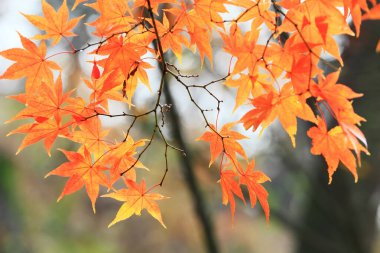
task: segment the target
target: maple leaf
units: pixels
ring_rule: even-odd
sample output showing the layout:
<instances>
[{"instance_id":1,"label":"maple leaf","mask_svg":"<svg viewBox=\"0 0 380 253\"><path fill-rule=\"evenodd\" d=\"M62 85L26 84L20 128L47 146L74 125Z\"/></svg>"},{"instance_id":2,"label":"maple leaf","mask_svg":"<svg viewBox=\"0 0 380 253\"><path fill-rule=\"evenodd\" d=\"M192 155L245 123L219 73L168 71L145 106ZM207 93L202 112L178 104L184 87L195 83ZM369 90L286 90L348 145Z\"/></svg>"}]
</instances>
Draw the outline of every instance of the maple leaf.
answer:
<instances>
[{"instance_id":1,"label":"maple leaf","mask_svg":"<svg viewBox=\"0 0 380 253\"><path fill-rule=\"evenodd\" d=\"M293 146L295 146L295 135L297 131L297 117L313 122L315 122L315 118L314 114L310 108L306 103L307 93L303 96L299 96L294 93L291 83L288 83L284 85L279 93L273 91L250 100L254 108L243 116L240 121L244 124L245 129L253 128L254 132L260 125L262 128L261 132L268 126L278 117L280 122L291 139Z\"/></svg>"},{"instance_id":2,"label":"maple leaf","mask_svg":"<svg viewBox=\"0 0 380 253\"><path fill-rule=\"evenodd\" d=\"M145 70L152 67L150 64L145 62L141 60L141 57L148 52L147 45L141 41L140 42L136 42L127 38L120 36L111 39L103 46L98 50L93 52L98 54L107 56L107 58L103 60L98 61L98 64L104 68L105 73L115 72L111 75L118 75L120 70L122 75L121 80L129 81L129 79L134 79L133 77L140 79L142 83L143 83L150 89L147 75ZM150 39L146 37L146 43L150 44ZM105 75L103 72L103 76Z\"/></svg>"},{"instance_id":3,"label":"maple leaf","mask_svg":"<svg viewBox=\"0 0 380 253\"><path fill-rule=\"evenodd\" d=\"M158 205L155 201L169 198L157 193L150 193L149 194L150 190L146 190L146 184L143 179L140 184L128 179L124 181L129 188L125 189L117 190L116 192L104 195L101 197L107 197L115 199L124 202L120 208L114 220L110 223L108 227L110 227L116 223L129 218L134 214L141 215L142 210L146 209L149 214L154 218L159 221L164 228L166 227L162 220L161 213Z\"/></svg>"},{"instance_id":4,"label":"maple leaf","mask_svg":"<svg viewBox=\"0 0 380 253\"><path fill-rule=\"evenodd\" d=\"M245 203L245 200L239 184L237 180L235 179L239 176L238 175L234 170L222 170L220 174L220 179L219 181L221 186L222 192L222 203L226 206L229 202L230 204L232 220L234 218L235 210L235 203L234 194L244 201Z\"/></svg>"},{"instance_id":5,"label":"maple leaf","mask_svg":"<svg viewBox=\"0 0 380 253\"><path fill-rule=\"evenodd\" d=\"M227 78L224 84L229 87L233 87L238 89L236 96L236 102L233 110L234 112L237 108L245 103L251 95L254 97L258 97L264 93L273 91L274 89L271 83L268 84L267 75L263 74L257 74L251 75L239 74L239 77L237 79L231 76Z\"/></svg>"},{"instance_id":6,"label":"maple leaf","mask_svg":"<svg viewBox=\"0 0 380 253\"><path fill-rule=\"evenodd\" d=\"M64 136L68 135L68 131L67 126L71 123L67 123L62 126L60 118L54 118L41 122L43 123L32 123L23 125L11 131L7 136L12 135L18 133L27 134L20 145L16 153L17 154L23 150L24 148L41 140L44 139L44 145L47 152L50 157L50 150L54 142L58 136Z\"/></svg>"},{"instance_id":7,"label":"maple leaf","mask_svg":"<svg viewBox=\"0 0 380 253\"><path fill-rule=\"evenodd\" d=\"M254 71L258 69L259 64L263 64L258 60L262 57L265 46L257 44L257 42L260 32L259 30L252 30L244 34L242 33L241 29L236 26L231 26L229 34L220 33L225 44L224 49L229 53L234 56L237 60L234 67L233 72L235 74L241 73L243 71L248 68L249 73L253 76L255 75Z\"/></svg>"},{"instance_id":8,"label":"maple leaf","mask_svg":"<svg viewBox=\"0 0 380 253\"><path fill-rule=\"evenodd\" d=\"M253 20L254 25L251 27L260 27L264 22L270 29L274 29L275 17L275 13L272 11L270 11L271 3L270 1L261 1L241 0L229 0L229 4L236 6L241 7L245 9L238 15L237 21L241 22L245 22L251 20Z\"/></svg>"},{"instance_id":9,"label":"maple leaf","mask_svg":"<svg viewBox=\"0 0 380 253\"><path fill-rule=\"evenodd\" d=\"M45 57L46 55L46 45L42 41L39 48L30 40L26 38L19 34L19 35L23 48L14 48L0 52L1 56L10 60L15 61L0 77L0 79L17 79L25 77L27 78L26 85L26 91L29 92L29 91L33 92L37 90L41 82L52 83L53 78L53 74L52 70L59 70L61 69L55 62L47 60Z\"/></svg>"},{"instance_id":10,"label":"maple leaf","mask_svg":"<svg viewBox=\"0 0 380 253\"><path fill-rule=\"evenodd\" d=\"M338 60L343 67L343 61L341 57L338 45L333 36L335 35L342 34L354 35L347 23L346 18L335 6L340 4L331 1L315 0L309 0L297 5L287 13L287 17L279 28L280 33L281 31L293 32L290 37L294 57L299 58L296 53L312 51L312 54L304 55L302 56L309 59L309 66L305 65L291 71L292 78L298 79L298 75L302 78L298 84L308 88L307 84L311 78L315 76L315 70L318 70L318 62L322 53L327 52ZM309 68L308 72L305 68ZM307 78L305 75L309 73Z\"/></svg>"},{"instance_id":11,"label":"maple leaf","mask_svg":"<svg viewBox=\"0 0 380 253\"><path fill-rule=\"evenodd\" d=\"M330 106L333 110L337 110L351 107L351 102L348 100L360 97L364 94L357 93L352 91L352 89L346 86L341 84L337 84L338 79L341 71L337 71L330 74L325 78L323 76L319 76L318 85L312 84L310 89L310 93L319 100L326 100Z\"/></svg>"},{"instance_id":12,"label":"maple leaf","mask_svg":"<svg viewBox=\"0 0 380 253\"><path fill-rule=\"evenodd\" d=\"M137 160L138 159L133 156L137 153L136 149L145 145L148 140L144 139L134 141L132 137L128 135L125 141L122 142L115 145L111 146L111 150L104 156L103 161L104 163L111 164L110 173L111 182L112 184L117 181L120 177L123 172L123 177L134 180L136 179L135 172L134 168L139 168L148 170L141 161Z\"/></svg>"},{"instance_id":13,"label":"maple leaf","mask_svg":"<svg viewBox=\"0 0 380 253\"><path fill-rule=\"evenodd\" d=\"M353 175L356 183L358 179L356 168L356 160L353 154L350 150L350 146L349 142L344 133L342 127L337 126L332 129L328 131L326 124L324 120L318 117L318 122L316 127L313 127L308 130L307 134L312 140L312 144L311 153L315 155L323 155L328 165L329 185L332 181L332 176L336 170L340 161L342 162Z\"/></svg>"},{"instance_id":14,"label":"maple leaf","mask_svg":"<svg viewBox=\"0 0 380 253\"><path fill-rule=\"evenodd\" d=\"M27 107L21 111L13 118L6 123L24 118L34 118L38 122L42 122L52 117L52 116L57 119L62 117L62 115L70 114L70 112L66 110L64 105L68 100L72 92L63 93L61 75L59 75L57 79L55 84L48 84L44 82L41 84L39 89L34 93L30 94L30 93L25 94L25 97L23 103L28 105Z\"/></svg>"},{"instance_id":15,"label":"maple leaf","mask_svg":"<svg viewBox=\"0 0 380 253\"><path fill-rule=\"evenodd\" d=\"M233 123L228 123L223 126L219 133L213 124L209 127L214 130L205 132L202 136L197 139L198 140L206 141L210 143L210 150L211 156L210 160L209 167L213 164L216 159L222 152L226 153L228 157L235 161L236 161L236 153L241 155L245 159L247 159L245 152L241 145L236 141L239 140L246 139L247 137L235 131L230 130L237 122L231 122Z\"/></svg>"},{"instance_id":16,"label":"maple leaf","mask_svg":"<svg viewBox=\"0 0 380 253\"><path fill-rule=\"evenodd\" d=\"M101 128L101 121L97 117L93 119L84 121L83 123L79 125L80 130L72 133L71 139L76 142L83 144L79 152L85 147L90 152L94 155L94 159L97 159L104 154L105 151L109 149L109 147L106 142L105 137L109 134L109 129L102 131Z\"/></svg>"},{"instance_id":17,"label":"maple leaf","mask_svg":"<svg viewBox=\"0 0 380 253\"><path fill-rule=\"evenodd\" d=\"M368 155L370 155L370 154L367 149L368 147L366 139L364 135L361 131L356 125L352 124L347 124L343 122L339 122L345 135L349 142L350 146L350 148L354 150L355 153L358 160L358 165L361 166L361 160L360 156L361 152L363 152ZM363 142L364 146L361 144ZM360 139L361 143L359 141Z\"/></svg>"},{"instance_id":18,"label":"maple leaf","mask_svg":"<svg viewBox=\"0 0 380 253\"><path fill-rule=\"evenodd\" d=\"M279 31L285 31L289 32L298 30L299 28L302 35L300 35L297 31L296 36L301 36L307 41L312 44L317 37L318 36L324 37L324 35L329 35L344 34L353 35L353 33L348 25L344 16L334 5L332 1L316 0L309 0L295 6L287 13L287 17L279 28ZM297 27L293 24L297 24Z\"/></svg>"},{"instance_id":19,"label":"maple leaf","mask_svg":"<svg viewBox=\"0 0 380 253\"><path fill-rule=\"evenodd\" d=\"M171 50L179 60L181 63L182 55L182 45L189 47L189 43L187 39L184 35L182 31L182 29L179 29L175 27L171 27L170 23L166 15L164 15L162 23L158 21L156 21L157 28L159 35L161 38L161 43L163 51L165 52L171 49Z\"/></svg>"},{"instance_id":20,"label":"maple leaf","mask_svg":"<svg viewBox=\"0 0 380 253\"><path fill-rule=\"evenodd\" d=\"M329 74L325 79L323 76L319 76L318 81L318 85L313 83L310 88L310 92L313 96L317 98L317 101L327 102L328 107L332 109L333 115L339 123L340 125L345 124L360 124L361 121L365 121L365 119L356 114L354 111L351 100L360 97L364 94L356 93L350 88L342 84L337 84L338 76L339 78L340 71Z\"/></svg>"},{"instance_id":21,"label":"maple leaf","mask_svg":"<svg viewBox=\"0 0 380 253\"><path fill-rule=\"evenodd\" d=\"M199 52L201 62L201 66L203 66L205 56L207 56L211 64L211 67L213 67L212 47L210 43L211 39L210 33L208 29L197 26L194 26L194 28L193 32L189 32L190 38L190 42L193 46L194 43Z\"/></svg>"},{"instance_id":22,"label":"maple leaf","mask_svg":"<svg viewBox=\"0 0 380 253\"><path fill-rule=\"evenodd\" d=\"M84 79L85 85L93 91L90 95L90 102L97 103L107 111L108 111L108 104L109 100L128 102L131 106L131 101L127 101L120 92L123 78L122 76L117 74L113 71L104 74L98 78L93 78L90 80Z\"/></svg>"},{"instance_id":23,"label":"maple leaf","mask_svg":"<svg viewBox=\"0 0 380 253\"><path fill-rule=\"evenodd\" d=\"M62 164L58 167L50 172L44 177L47 177L53 175L64 177L69 177L69 178L62 192L57 201L59 201L66 195L72 194L80 189L84 186L86 187L86 190L92 204L93 211L95 214L95 206L96 200L99 194L99 185L102 185L110 187L109 180L104 172L106 169L103 165L93 161L90 153L85 146L82 154L65 150L61 150L65 155L69 161Z\"/></svg>"},{"instance_id":24,"label":"maple leaf","mask_svg":"<svg viewBox=\"0 0 380 253\"><path fill-rule=\"evenodd\" d=\"M187 28L187 32L190 37L190 44L192 51L198 50L199 52L202 67L204 62L204 57L207 56L210 61L212 68L213 64L211 41L211 30L208 21L207 23L199 16L197 12L193 9L188 8L184 2L181 2L181 7L179 8L173 7L175 8L166 9L165 11L175 16L175 21L173 22L178 30L182 29Z\"/></svg>"},{"instance_id":25,"label":"maple leaf","mask_svg":"<svg viewBox=\"0 0 380 253\"><path fill-rule=\"evenodd\" d=\"M131 180L136 181L136 168L143 169L147 171L149 171L149 170L141 161L137 160L137 158L127 153L126 155L125 155L121 158L113 157L109 156L110 158L111 159L107 161L111 164L111 168L109 169L110 175L111 184L115 183L116 181L122 177L126 179L130 179Z\"/></svg>"},{"instance_id":26,"label":"maple leaf","mask_svg":"<svg viewBox=\"0 0 380 253\"><path fill-rule=\"evenodd\" d=\"M288 75L290 76L292 85L294 89L297 94L301 94L307 92L310 86L313 82L311 78L317 74L318 73L318 69L313 66L316 66L317 59L316 58L311 56L312 55L308 55L298 58L299 59L294 58L293 63L291 67L291 70Z\"/></svg>"},{"instance_id":27,"label":"maple leaf","mask_svg":"<svg viewBox=\"0 0 380 253\"><path fill-rule=\"evenodd\" d=\"M84 99L80 97L75 97L77 98L68 98L68 104L65 108L65 110L70 111L71 115L75 122L80 123L93 117L98 113L105 114L108 112L103 109L104 108L99 106L99 102L93 102L88 104Z\"/></svg>"},{"instance_id":28,"label":"maple leaf","mask_svg":"<svg viewBox=\"0 0 380 253\"><path fill-rule=\"evenodd\" d=\"M220 13L224 13L228 12L225 6L226 2L223 0L194 0L194 9L193 9L197 14L200 19L204 21L204 23L208 25L209 26L216 24L217 24L223 20L220 14Z\"/></svg>"},{"instance_id":29,"label":"maple leaf","mask_svg":"<svg viewBox=\"0 0 380 253\"><path fill-rule=\"evenodd\" d=\"M257 76L245 75L241 75L238 79L234 79L231 77L227 78L226 82L225 80L225 85L231 87L237 87L238 89L236 97L236 101L234 109L234 111L240 106L245 103L245 102L253 91L257 78Z\"/></svg>"},{"instance_id":30,"label":"maple leaf","mask_svg":"<svg viewBox=\"0 0 380 253\"><path fill-rule=\"evenodd\" d=\"M42 2L42 9L45 17L23 14L32 24L41 30L47 32L43 35L38 35L34 36L34 39L43 40L54 39L52 43L53 46L57 44L61 39L63 37L77 36L71 30L75 27L83 16L75 18L69 20L69 11L67 5L66 0L64 0L60 8L56 12L53 7L44 0Z\"/></svg>"},{"instance_id":31,"label":"maple leaf","mask_svg":"<svg viewBox=\"0 0 380 253\"><path fill-rule=\"evenodd\" d=\"M91 76L92 79L99 79L101 74L96 61L94 59L93 64L93 66Z\"/></svg>"},{"instance_id":32,"label":"maple leaf","mask_svg":"<svg viewBox=\"0 0 380 253\"><path fill-rule=\"evenodd\" d=\"M362 21L362 10L367 11L367 13L369 9L368 8L367 1L365 0L343 0L344 4L345 12L346 16L349 8L350 12L351 15L356 31L356 36L358 37L360 34L360 28Z\"/></svg>"},{"instance_id":33,"label":"maple leaf","mask_svg":"<svg viewBox=\"0 0 380 253\"><path fill-rule=\"evenodd\" d=\"M128 4L128 1L112 0L99 0L92 3L84 4L90 7L96 11L101 14L99 18L88 25L96 26L96 30L95 34L100 37L104 37L113 36L113 34L119 33L130 29L131 24L135 22L132 11Z\"/></svg>"},{"instance_id":34,"label":"maple leaf","mask_svg":"<svg viewBox=\"0 0 380 253\"><path fill-rule=\"evenodd\" d=\"M266 218L267 222L269 221L270 211L268 201L268 193L265 189L261 184L266 182L271 181L269 177L262 172L253 170L255 166L255 162L253 159L248 165L244 172L239 163L238 168L241 174L240 179L240 184L246 185L249 193L251 205L252 209L254 207L258 199L264 211Z\"/></svg>"}]
</instances>

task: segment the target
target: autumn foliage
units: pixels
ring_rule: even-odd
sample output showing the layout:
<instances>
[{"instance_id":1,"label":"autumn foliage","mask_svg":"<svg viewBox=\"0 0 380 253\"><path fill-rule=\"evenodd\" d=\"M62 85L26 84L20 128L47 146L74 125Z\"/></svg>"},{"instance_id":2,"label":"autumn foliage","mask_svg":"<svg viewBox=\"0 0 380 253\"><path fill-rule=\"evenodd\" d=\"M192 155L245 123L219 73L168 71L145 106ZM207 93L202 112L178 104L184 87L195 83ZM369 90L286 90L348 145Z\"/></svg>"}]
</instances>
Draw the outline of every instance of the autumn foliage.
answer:
<instances>
[{"instance_id":1,"label":"autumn foliage","mask_svg":"<svg viewBox=\"0 0 380 253\"><path fill-rule=\"evenodd\" d=\"M311 154L324 156L330 182L340 163L349 170L357 181L361 152L368 154L366 139L358 127L365 119L354 112L353 99L363 96L338 81L343 64L336 35L359 36L362 20L380 18L380 4L373 0L200 0L192 2L179 0L99 0L95 1L77 0L70 8L65 0L57 10L46 1L42 0L42 16L22 13L26 19L42 32L30 38L19 35L22 46L0 52L1 56L14 62L0 77L4 79L25 79L25 92L10 97L26 106L10 121L29 119L27 122L9 133L26 135L17 151L42 140L48 155L57 138L64 138L80 145L76 151L60 150L68 160L50 172L46 176L54 175L68 178L58 200L85 187L95 213L101 186L109 192L103 196L123 202L110 226L135 214L139 216L144 209L165 227L157 201L165 199L163 195L153 192L163 184L168 170L167 151L171 149L182 152L181 147L177 147L168 142L163 131L165 126L164 113L170 113L170 106L163 103L163 89L166 77L174 78L187 92L189 100L203 117L207 130L197 140L207 142L210 148L210 164L219 170L223 205L230 204L232 217L235 211L235 196L246 202L242 189L247 190L252 208L259 202L268 220L269 214L268 193L262 184L271 180L263 172L256 170L254 159L249 159L239 141L248 138L233 128L240 123L246 130L263 131L278 119L292 144L296 146L297 120L301 119L314 125L306 132L312 141ZM182 54L186 50L198 55L202 66L208 62L213 67L213 54L212 41L216 37L222 40L224 49L231 57L225 61L230 70L222 78L203 84L192 83L193 75L185 75L175 63L182 60ZM60 72L64 68L53 60L61 54L73 55L86 53L93 56L91 76L83 76L84 83L91 91L88 97L80 97L75 89L64 91ZM166 166L163 170L162 181L147 187L144 179L138 180L137 169L146 169L143 155L155 138L161 138L164 144ZM84 16L74 17L70 14L79 6L98 12L96 20L85 24L92 27L94 39L81 48L75 48L69 37L78 36L72 31L80 22L84 22ZM159 82L153 108L140 112L132 102L138 85L145 85L152 93L151 82ZM119 141L109 138L110 129L102 127L101 117L125 117L130 119L130 124ZM220 111L222 100L213 93L211 86L223 85L237 92L235 106L228 112ZM234 112L238 107L247 110L239 121L228 123L222 126L208 120L208 112L217 114ZM150 134L143 139L133 138L131 131L143 117L152 117L155 124ZM214 100L214 108L204 108L192 97L195 89L202 91ZM112 100L125 103L127 109L116 114L110 114L108 103ZM59 44L67 44L70 50L56 54L47 55L47 47L52 48ZM151 80L146 71L158 67L161 72L161 80ZM328 118L334 118L335 126L327 127ZM338 64L328 61L324 58L328 53ZM155 59L157 66L153 65L148 59ZM352 17L353 29L348 23Z\"/></svg>"}]
</instances>

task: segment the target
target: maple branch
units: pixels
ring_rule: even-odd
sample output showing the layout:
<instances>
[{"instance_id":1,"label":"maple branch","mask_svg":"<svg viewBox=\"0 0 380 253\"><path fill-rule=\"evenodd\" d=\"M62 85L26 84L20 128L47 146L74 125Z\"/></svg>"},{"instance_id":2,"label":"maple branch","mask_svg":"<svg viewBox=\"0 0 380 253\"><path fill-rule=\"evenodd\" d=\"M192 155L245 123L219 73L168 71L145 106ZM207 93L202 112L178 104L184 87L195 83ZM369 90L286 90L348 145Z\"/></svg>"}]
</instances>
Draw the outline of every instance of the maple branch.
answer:
<instances>
[{"instance_id":1,"label":"maple branch","mask_svg":"<svg viewBox=\"0 0 380 253\"><path fill-rule=\"evenodd\" d=\"M209 128L209 129L221 138L223 151L225 152L226 151L224 139L229 137L228 136L224 136L219 133L216 126L215 129L208 120L205 114L205 112L210 111L212 111L212 109L204 109L195 101L193 96L191 93L190 88L201 88L207 91L210 95L212 97L217 101L217 105L216 109L217 111L217 115L219 115L220 111L220 105L223 101L219 99L210 91L209 91L207 87L212 84L225 80L229 75L229 74L224 77L221 78L210 82L204 85L188 85L180 79L181 78L177 75L168 70L167 72L170 74L185 88L189 98L190 98L191 103L198 109L202 116L206 125L205 127ZM216 121L216 125L217 127L217 123Z\"/></svg>"},{"instance_id":2,"label":"maple branch","mask_svg":"<svg viewBox=\"0 0 380 253\"><path fill-rule=\"evenodd\" d=\"M209 253L218 253L219 251L216 240L215 235L213 231L213 227L212 220L207 211L206 205L194 172L194 168L192 156L188 149L184 140L182 131L178 124L180 121L178 113L176 109L175 102L169 89L168 86L164 86L164 93L166 98L169 103L173 105L170 116L172 124L172 128L173 134L175 138L186 153L186 156L182 156L181 162L184 169L185 178L191 193L192 193L193 199L198 216L202 225Z\"/></svg>"},{"instance_id":3,"label":"maple branch","mask_svg":"<svg viewBox=\"0 0 380 253\"><path fill-rule=\"evenodd\" d=\"M152 9L150 0L147 0L148 6L148 11L150 16L152 20L152 24L154 29L154 32L156 36L156 42L159 51L160 57L162 61L161 63L162 71L162 78L160 87L159 92L160 92L161 92L163 87L164 81L164 77L166 73L166 66L164 58L164 54L160 37L157 27L156 22L153 11Z\"/></svg>"},{"instance_id":4,"label":"maple branch","mask_svg":"<svg viewBox=\"0 0 380 253\"><path fill-rule=\"evenodd\" d=\"M165 149L164 155L165 157L165 171L163 176L159 184L158 185L162 187L164 181L166 177L168 170L168 159L167 155L168 147L166 144Z\"/></svg>"},{"instance_id":5,"label":"maple branch","mask_svg":"<svg viewBox=\"0 0 380 253\"><path fill-rule=\"evenodd\" d=\"M166 65L171 67L177 72L176 76L177 75L181 77L188 78L192 78L199 77L199 75L195 74L197 75L188 75L182 74L180 70L173 64L166 62Z\"/></svg>"},{"instance_id":6,"label":"maple branch","mask_svg":"<svg viewBox=\"0 0 380 253\"><path fill-rule=\"evenodd\" d=\"M158 132L165 145L165 159L166 169L163 178L159 184L161 186L168 170L167 151L168 148L184 153L184 150L181 149L170 144L167 140L160 127L158 118L157 111L158 108L162 108L161 104L160 106L158 106L152 111L142 114L142 116L144 116L151 113L154 113L155 123L151 136L148 140L148 144L144 147L137 157L137 159L131 164L129 168L119 174L122 176L133 168L140 160L142 156L148 149L153 141L154 138L157 132ZM135 116L133 121L128 130L125 138L124 140L125 142L127 138L131 129L135 123L138 117L136 116Z\"/></svg>"},{"instance_id":7,"label":"maple branch","mask_svg":"<svg viewBox=\"0 0 380 253\"><path fill-rule=\"evenodd\" d=\"M176 107L175 102L167 85L166 84L165 77L167 73L174 74L167 69L167 65L165 60L165 56L162 48L162 44L160 38L157 28L155 19L150 0L147 0L149 14L152 20L152 24L156 35L156 39L154 45L159 52L161 60L161 79L156 106L158 106L162 92L164 92L167 103L172 106L171 113L169 114L169 118L172 123L173 131L176 140L178 141L179 145L183 150L182 152L184 155L181 160L183 166L187 184L193 197L193 200L196 207L196 213L197 213L204 232L206 244L209 252L212 253L217 253L219 252L212 226L211 219L207 213L202 194L194 173L194 167L186 146L181 129L177 123L180 122L178 113ZM166 177L168 171L167 156L167 151L168 143L165 142L165 171L163 177L158 185L162 186L163 182ZM159 127L158 128L161 134L162 133ZM156 127L157 125L157 117L156 119ZM179 71L176 72L180 75ZM173 75L178 77L177 75Z\"/></svg>"}]
</instances>

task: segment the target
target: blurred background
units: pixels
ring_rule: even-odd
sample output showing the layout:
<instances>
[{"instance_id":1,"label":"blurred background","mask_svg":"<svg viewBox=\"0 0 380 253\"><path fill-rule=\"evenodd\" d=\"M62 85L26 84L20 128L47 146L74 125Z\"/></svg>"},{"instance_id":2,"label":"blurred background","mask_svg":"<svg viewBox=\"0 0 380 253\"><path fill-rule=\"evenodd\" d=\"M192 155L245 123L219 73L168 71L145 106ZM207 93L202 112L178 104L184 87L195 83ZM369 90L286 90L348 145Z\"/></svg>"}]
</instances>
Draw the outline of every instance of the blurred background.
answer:
<instances>
[{"instance_id":1,"label":"blurred background","mask_svg":"<svg viewBox=\"0 0 380 253\"><path fill-rule=\"evenodd\" d=\"M4 136L19 123L2 124L0 131L0 252L25 253L50 253L83 252L102 253L125 252L207 252L207 240L213 237L220 252L287 253L380 253L380 116L380 54L375 53L376 43L380 37L380 23L365 21L362 27L360 38L340 38L345 65L342 72L341 81L365 96L353 102L357 113L368 120L361 128L368 140L371 156L362 158L362 166L358 169L359 181L355 184L351 174L345 169L340 168L334 176L333 183L328 185L326 165L323 158L310 155L310 142L305 133L309 126L300 121L296 149L292 148L289 138L277 124L267 129L259 139L256 133L243 132L252 139L243 143L250 157L257 159L256 167L270 176L273 182L264 184L270 194L271 220L267 225L259 204L253 210L238 200L234 222L232 222L229 207L222 205L217 169L213 167L208 168L209 153L207 144L194 141L204 130L204 123L200 115L188 100L184 90L172 80L167 80L180 120L180 133L170 123L167 127L168 140L178 142L176 134L180 134L186 145L188 156L187 162L175 152L169 153L169 172L160 193L171 197L159 203L167 229L163 229L160 224L144 212L140 218L135 216L108 229L107 226L121 205L110 199L99 199L95 216L84 190L66 197L57 204L56 200L64 186L66 179L54 177L44 178L47 173L66 160L56 149L49 158L40 144L29 147L16 156L15 152L23 136ZM21 46L16 30L29 38L39 32L19 13L40 14L40 1L0 0L0 50ZM207 62L201 70L199 58L186 50L182 64L176 63L187 73L202 73L194 82L202 84L225 75L228 63L218 40L214 39L215 65L213 72ZM82 79L89 76L91 69L88 56L79 54L75 56L61 56L56 59L65 70L63 75L66 88L78 87L78 93L86 94ZM0 80L0 123L4 122L16 114L23 106L5 96L23 91L22 81ZM147 178L149 184L158 183L164 170L163 144L156 141L142 160L151 172L139 171L139 177ZM239 111L231 118L235 92L216 85L213 92L223 99L221 123L234 121L242 115ZM137 92L134 102L139 108L148 107L154 95L142 86ZM72 41L78 47L91 40L89 28L81 24L75 32L81 35ZM193 173L198 193L203 196L201 205L194 203L194 192L188 188L189 176L188 167ZM143 136L153 123L150 118L139 125L136 134ZM120 130L126 123L126 119L110 120L103 124ZM72 15L77 16L87 13L86 22L95 19L94 13L88 13L88 8L80 7ZM208 238L204 232L205 223L199 217L196 206L203 208L209 227ZM195 99L204 105L214 103L205 94L195 93ZM66 149L74 148L72 144L60 140L54 146ZM151 72L150 79L154 91L160 74ZM2 58L0 62L0 74L9 66L10 62ZM123 110L122 105L115 103L111 108L115 113ZM67 45L63 43L48 54L65 50ZM48 1L57 7L63 1ZM214 119L213 113L208 113L210 121ZM67 0L70 7L74 1Z\"/></svg>"}]
</instances>

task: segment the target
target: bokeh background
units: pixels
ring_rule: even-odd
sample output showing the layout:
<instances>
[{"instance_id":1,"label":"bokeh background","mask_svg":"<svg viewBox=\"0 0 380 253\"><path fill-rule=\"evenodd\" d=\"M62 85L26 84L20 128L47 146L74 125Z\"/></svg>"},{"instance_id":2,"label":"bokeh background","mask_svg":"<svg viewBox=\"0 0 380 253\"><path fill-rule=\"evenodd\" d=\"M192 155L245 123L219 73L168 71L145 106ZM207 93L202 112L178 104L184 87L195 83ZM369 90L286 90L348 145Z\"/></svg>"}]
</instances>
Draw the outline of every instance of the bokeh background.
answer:
<instances>
[{"instance_id":1,"label":"bokeh background","mask_svg":"<svg viewBox=\"0 0 380 253\"><path fill-rule=\"evenodd\" d=\"M345 65L340 80L365 96L354 101L357 113L368 120L362 127L368 141L371 156L363 157L362 166L359 170L359 182L355 184L351 175L341 167L334 176L332 185L328 185L326 167L323 158L310 155L310 141L304 133L309 126L300 122L297 140L297 147L293 149L288 138L277 124L266 130L260 138L255 134L245 132L253 139L243 143L250 156L255 157L258 167L272 178L272 182L265 185L270 193L271 221L267 225L259 204L253 209L238 201L235 221L231 221L229 207L221 205L221 195L216 168L208 168L209 153L207 144L194 141L204 130L204 123L180 86L168 79L180 116L180 124L189 152L192 156L192 169L198 182L200 192L204 198L204 206L212 223L214 236L221 252L288 253L380 253L380 115L380 54L375 53L376 43L380 37L380 22L365 21L363 25L360 38L340 38ZM167 230L144 212L141 217L133 217L109 229L107 225L113 218L120 204L108 199L99 199L95 216L84 190L66 197L57 204L56 200L65 184L65 179L52 177L43 179L47 173L65 160L61 153L55 150L49 158L40 144L31 146L16 156L16 150L23 136L4 136L19 123L1 124L0 133L0 252L25 253L43 253L90 252L94 253L133 252L206 252L205 241L201 223L195 211L192 195L187 186L187 177L181 162L182 157L172 151L169 155L169 173L160 192L172 198L159 202ZM40 14L40 0L0 0L0 50L20 46L16 30L27 37L38 33L20 13ZM202 73L194 82L205 82L223 76L228 64L217 38L214 42L215 50L215 67L213 73L207 63L201 71L198 57L186 52L180 67L189 73ZM84 55L62 56L57 59L65 70L63 74L66 89L77 87L80 94L87 94L81 79L89 75L91 66L85 60L92 60ZM23 81L0 80L0 123L5 122L23 107L5 96L23 91ZM151 172L139 172L140 177L148 177L148 183L153 184L161 178L164 168L162 143L156 142L142 160ZM231 117L235 92L218 86L212 91L224 99L221 122L227 122L238 118L240 112ZM80 36L73 40L74 45L79 46L90 40L91 30L82 25L75 30ZM153 98L146 89L141 88L134 101L137 106L148 107ZM153 123L148 119L139 125L136 134L143 136ZM119 130L126 123L124 118L103 123ZM213 103L206 95L199 93L194 95L201 104ZM55 146L67 149L76 147L60 139ZM8 67L10 62L0 58L0 74ZM73 14L77 16L87 12L88 8L80 7ZM153 71L150 75L153 88L159 75ZM122 106L116 103L111 106L115 112L123 110ZM61 43L52 53L64 50L67 45ZM169 139L175 139L169 124L167 133ZM62 1L47 1L58 7ZM88 22L95 17L88 13ZM67 0L70 7L73 1Z\"/></svg>"}]
</instances>

